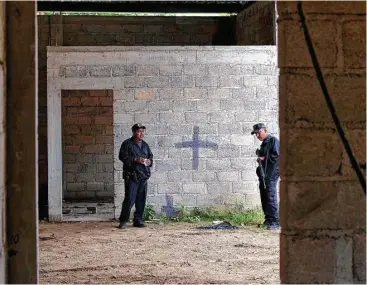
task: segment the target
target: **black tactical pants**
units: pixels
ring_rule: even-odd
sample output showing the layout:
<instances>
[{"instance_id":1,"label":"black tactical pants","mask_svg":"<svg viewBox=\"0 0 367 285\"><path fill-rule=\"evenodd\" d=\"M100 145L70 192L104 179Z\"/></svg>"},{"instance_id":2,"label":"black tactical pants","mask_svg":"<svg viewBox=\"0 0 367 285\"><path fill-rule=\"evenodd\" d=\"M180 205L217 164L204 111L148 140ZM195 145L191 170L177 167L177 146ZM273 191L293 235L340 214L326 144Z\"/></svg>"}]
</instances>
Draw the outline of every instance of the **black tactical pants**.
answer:
<instances>
[{"instance_id":1,"label":"black tactical pants","mask_svg":"<svg viewBox=\"0 0 367 285\"><path fill-rule=\"evenodd\" d=\"M119 221L124 223L128 222L130 215L131 209L135 203L134 223L143 223L143 215L145 207L147 194L147 180L143 180L135 182L131 179L128 180L125 180L125 195L119 219Z\"/></svg>"},{"instance_id":2,"label":"black tactical pants","mask_svg":"<svg viewBox=\"0 0 367 285\"><path fill-rule=\"evenodd\" d=\"M259 178L260 186L260 193L262 208L265 216L265 220L264 224L269 226L272 225L279 225L278 204L277 193L277 189L278 176L274 177L269 178L271 179L265 179L265 181L266 189L264 186L263 180Z\"/></svg>"}]
</instances>

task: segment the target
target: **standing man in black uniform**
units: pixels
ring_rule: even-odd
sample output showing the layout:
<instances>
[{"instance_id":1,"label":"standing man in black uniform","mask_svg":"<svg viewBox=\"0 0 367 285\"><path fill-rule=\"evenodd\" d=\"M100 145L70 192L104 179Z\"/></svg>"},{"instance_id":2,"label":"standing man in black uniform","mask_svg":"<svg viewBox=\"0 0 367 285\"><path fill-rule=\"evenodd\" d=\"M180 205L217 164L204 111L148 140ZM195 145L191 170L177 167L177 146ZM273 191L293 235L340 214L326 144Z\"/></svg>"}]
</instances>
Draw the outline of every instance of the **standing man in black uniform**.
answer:
<instances>
[{"instance_id":1,"label":"standing man in black uniform","mask_svg":"<svg viewBox=\"0 0 367 285\"><path fill-rule=\"evenodd\" d=\"M122 143L119 154L119 158L123 163L123 177L125 185L125 195L119 219L120 223L118 228L125 229L130 216L131 209L135 203L136 212L134 213L133 226L138 227L144 227L145 225L143 221L143 215L145 207L147 194L147 181L151 174L150 168L152 167L153 161L153 155L148 144L143 140L145 127L141 124L134 124L132 127L132 132L133 134L131 138L127 139Z\"/></svg>"},{"instance_id":2,"label":"standing man in black uniform","mask_svg":"<svg viewBox=\"0 0 367 285\"><path fill-rule=\"evenodd\" d=\"M257 175L259 178L259 184L262 208L265 216L265 221L261 226L271 230L279 229L279 221L277 195L277 184L279 176L279 150L280 144L278 139L267 133L266 126L262 123L254 124L251 134L255 134L258 139L262 142L260 149L256 151L259 165L256 171Z\"/></svg>"}]
</instances>

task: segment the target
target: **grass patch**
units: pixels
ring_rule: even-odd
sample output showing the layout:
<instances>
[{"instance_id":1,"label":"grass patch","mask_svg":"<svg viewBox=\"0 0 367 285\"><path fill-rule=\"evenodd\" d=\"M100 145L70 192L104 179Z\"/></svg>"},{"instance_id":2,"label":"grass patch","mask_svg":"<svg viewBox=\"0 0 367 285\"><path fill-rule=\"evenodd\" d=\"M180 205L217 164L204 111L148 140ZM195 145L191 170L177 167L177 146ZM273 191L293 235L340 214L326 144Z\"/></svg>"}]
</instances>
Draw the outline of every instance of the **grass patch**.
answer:
<instances>
[{"instance_id":1,"label":"grass patch","mask_svg":"<svg viewBox=\"0 0 367 285\"><path fill-rule=\"evenodd\" d=\"M218 221L225 221L229 222L234 225L255 225L263 223L264 217L262 210L258 209L246 210L241 207L237 206L227 207L214 207L198 208L196 207L191 209L183 205L180 205L179 209L177 209L175 216L170 218L166 217L162 219L167 221L180 222L188 222L192 223L209 221L207 222Z\"/></svg>"}]
</instances>

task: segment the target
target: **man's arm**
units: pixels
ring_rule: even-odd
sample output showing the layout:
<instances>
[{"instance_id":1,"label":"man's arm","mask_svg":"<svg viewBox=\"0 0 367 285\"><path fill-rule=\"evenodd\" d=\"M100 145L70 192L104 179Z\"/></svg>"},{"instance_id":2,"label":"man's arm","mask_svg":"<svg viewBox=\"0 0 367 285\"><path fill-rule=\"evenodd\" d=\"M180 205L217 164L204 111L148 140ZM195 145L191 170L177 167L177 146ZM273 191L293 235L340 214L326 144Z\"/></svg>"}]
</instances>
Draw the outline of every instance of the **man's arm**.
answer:
<instances>
[{"instance_id":1,"label":"man's arm","mask_svg":"<svg viewBox=\"0 0 367 285\"><path fill-rule=\"evenodd\" d=\"M274 137L273 136L271 143L270 141L269 158L268 156L269 163L275 164L274 163L278 162L279 158L280 144L278 139Z\"/></svg>"},{"instance_id":2,"label":"man's arm","mask_svg":"<svg viewBox=\"0 0 367 285\"><path fill-rule=\"evenodd\" d=\"M131 151L131 147L128 140L127 140L122 143L119 153L119 157L120 161L122 161L125 167L130 168L132 168L133 167L137 157L135 157Z\"/></svg>"}]
</instances>

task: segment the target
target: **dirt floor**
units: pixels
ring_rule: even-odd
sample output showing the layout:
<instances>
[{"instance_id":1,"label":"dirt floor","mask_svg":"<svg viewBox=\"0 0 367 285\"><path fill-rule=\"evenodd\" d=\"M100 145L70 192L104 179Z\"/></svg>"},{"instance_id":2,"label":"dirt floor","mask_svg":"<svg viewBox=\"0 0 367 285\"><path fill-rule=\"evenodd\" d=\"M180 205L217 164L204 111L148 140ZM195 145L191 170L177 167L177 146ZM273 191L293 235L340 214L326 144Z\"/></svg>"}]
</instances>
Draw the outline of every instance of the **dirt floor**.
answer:
<instances>
[{"instance_id":1,"label":"dirt floor","mask_svg":"<svg viewBox=\"0 0 367 285\"><path fill-rule=\"evenodd\" d=\"M196 229L201 225L206 225L210 223L170 223L161 225L154 223L149 223L147 228L134 228L130 224L126 230L117 229L117 222L86 222L54 223L40 222L40 283L145 283L154 284L173 283L200 284L271 283L279 283L279 231L268 231L252 226L246 226L233 230L206 230Z\"/></svg>"}]
</instances>

